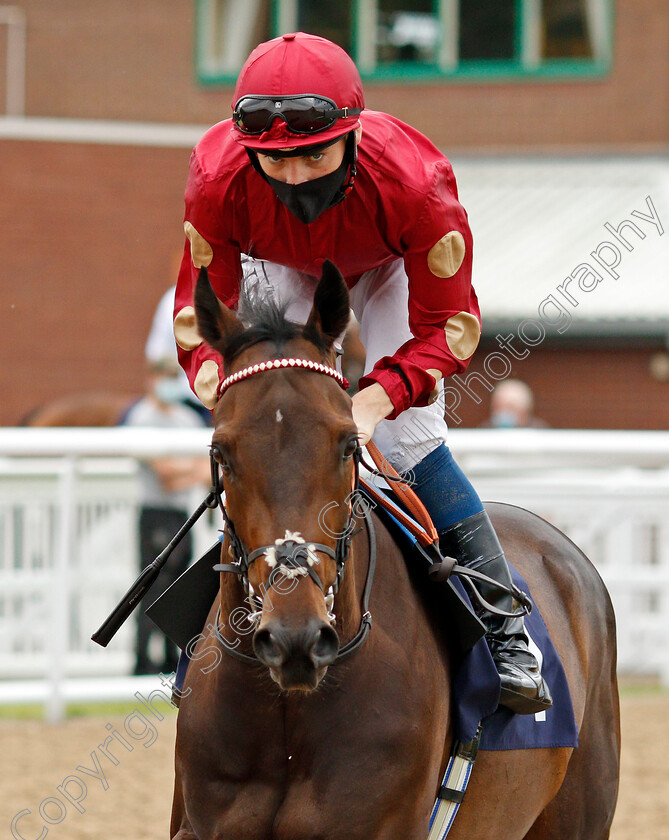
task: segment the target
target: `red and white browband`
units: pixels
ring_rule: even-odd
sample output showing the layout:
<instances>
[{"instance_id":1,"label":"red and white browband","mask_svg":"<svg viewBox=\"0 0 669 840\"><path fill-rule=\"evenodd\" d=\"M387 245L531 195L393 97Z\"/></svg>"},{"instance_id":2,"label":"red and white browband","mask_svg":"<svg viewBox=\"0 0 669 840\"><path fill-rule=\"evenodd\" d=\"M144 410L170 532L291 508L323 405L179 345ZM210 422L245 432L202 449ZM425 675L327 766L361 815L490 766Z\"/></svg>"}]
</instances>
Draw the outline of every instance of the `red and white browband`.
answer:
<instances>
[{"instance_id":1,"label":"red and white browband","mask_svg":"<svg viewBox=\"0 0 669 840\"><path fill-rule=\"evenodd\" d=\"M333 378L346 391L349 387L349 382L343 375L333 368L311 360L299 358L290 358L286 359L275 359L255 364L227 377L219 384L217 393L218 399L232 385L261 372L284 368L300 368L324 374Z\"/></svg>"}]
</instances>

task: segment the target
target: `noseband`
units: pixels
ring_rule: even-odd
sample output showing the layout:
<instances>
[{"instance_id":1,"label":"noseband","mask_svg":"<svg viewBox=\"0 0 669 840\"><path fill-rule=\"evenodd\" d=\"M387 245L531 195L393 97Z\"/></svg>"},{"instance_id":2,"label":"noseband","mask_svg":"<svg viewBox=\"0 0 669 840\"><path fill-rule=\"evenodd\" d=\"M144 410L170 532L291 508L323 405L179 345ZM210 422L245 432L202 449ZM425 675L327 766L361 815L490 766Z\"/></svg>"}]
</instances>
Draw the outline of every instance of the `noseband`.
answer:
<instances>
[{"instance_id":1,"label":"noseband","mask_svg":"<svg viewBox=\"0 0 669 840\"><path fill-rule=\"evenodd\" d=\"M211 507L219 506L224 522L232 563L215 564L213 570L237 575L248 599L257 609L249 617L250 621L259 621L262 613L262 600L254 591L249 581L249 569L256 559L264 556L272 569L267 584L268 591L281 576L290 579L309 576L324 594L330 620L334 623L333 604L343 578L352 539L363 527L356 528L352 504L350 504L345 528L338 536L334 549L322 543L306 542L299 533L286 532L284 539L277 539L274 544L262 546L249 552L236 531L223 502L224 489L219 469L212 449L210 453L211 481ZM218 389L218 398L232 385L263 372L280 369L299 368L330 376L346 391L349 382L335 369L314 361L298 358L272 359L248 367L224 379ZM368 607L375 566L375 535L369 512L362 506L361 511L369 537L370 553L366 583L363 591L361 624L355 637L340 649L335 663L353 652L365 642L372 620ZM321 579L313 567L320 562L319 552L329 557L336 563L336 580L326 593ZM259 660L238 651L225 640L219 629L220 611L219 606L214 627L216 637L225 650L236 659L257 664ZM353 491L357 492L359 484L359 467L361 451L359 446L354 454L354 472Z\"/></svg>"}]
</instances>

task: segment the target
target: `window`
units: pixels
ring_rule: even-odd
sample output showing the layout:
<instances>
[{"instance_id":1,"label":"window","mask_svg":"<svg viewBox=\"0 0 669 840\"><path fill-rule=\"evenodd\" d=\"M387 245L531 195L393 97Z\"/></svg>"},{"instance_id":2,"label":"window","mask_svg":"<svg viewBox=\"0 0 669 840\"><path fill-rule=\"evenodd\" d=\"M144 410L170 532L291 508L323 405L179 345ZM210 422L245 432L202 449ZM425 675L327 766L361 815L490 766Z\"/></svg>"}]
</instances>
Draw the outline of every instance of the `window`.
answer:
<instances>
[{"instance_id":1,"label":"window","mask_svg":"<svg viewBox=\"0 0 669 840\"><path fill-rule=\"evenodd\" d=\"M515 40L515 0L478 0L474 1L462 0L459 10L458 45L458 57L460 61L502 59L513 60L516 48Z\"/></svg>"},{"instance_id":2,"label":"window","mask_svg":"<svg viewBox=\"0 0 669 840\"><path fill-rule=\"evenodd\" d=\"M235 78L245 59L257 44L283 33L294 31L305 31L320 35L338 43L352 53L352 37L351 2L323 2L319 0L198 0L196 8L196 59L199 78L205 82L229 82Z\"/></svg>"},{"instance_id":3,"label":"window","mask_svg":"<svg viewBox=\"0 0 669 840\"><path fill-rule=\"evenodd\" d=\"M247 56L256 45L272 37L271 12L273 3L269 0L208 0L198 3L196 19L197 64L199 77L204 81L214 81L220 78L235 77Z\"/></svg>"},{"instance_id":4,"label":"window","mask_svg":"<svg viewBox=\"0 0 669 840\"><path fill-rule=\"evenodd\" d=\"M607 69L611 52L612 0L342 0L336 3L331 0L197 0L197 66L202 82L231 83L245 58L257 43L285 32L300 30L322 35L340 44L351 54L364 76L370 78L394 78L401 80L447 77L451 78L599 74Z\"/></svg>"},{"instance_id":5,"label":"window","mask_svg":"<svg viewBox=\"0 0 669 840\"><path fill-rule=\"evenodd\" d=\"M351 9L352 3L345 0L338 0L334 2L319 2L319 0L298 0L295 25L290 25L282 31L302 31L312 33L326 38L337 43L352 54L352 28Z\"/></svg>"},{"instance_id":6,"label":"window","mask_svg":"<svg viewBox=\"0 0 669 840\"><path fill-rule=\"evenodd\" d=\"M380 64L418 62L432 64L436 63L440 36L438 19L434 12L432 0L415 0L411 3L406 0L378 0L377 7L376 50L375 61Z\"/></svg>"},{"instance_id":7,"label":"window","mask_svg":"<svg viewBox=\"0 0 669 840\"><path fill-rule=\"evenodd\" d=\"M586 0L543 0L542 9L543 13L542 28L542 54L544 58L558 59L568 57L593 59L593 40L590 36L591 27L588 23L587 15Z\"/></svg>"}]
</instances>

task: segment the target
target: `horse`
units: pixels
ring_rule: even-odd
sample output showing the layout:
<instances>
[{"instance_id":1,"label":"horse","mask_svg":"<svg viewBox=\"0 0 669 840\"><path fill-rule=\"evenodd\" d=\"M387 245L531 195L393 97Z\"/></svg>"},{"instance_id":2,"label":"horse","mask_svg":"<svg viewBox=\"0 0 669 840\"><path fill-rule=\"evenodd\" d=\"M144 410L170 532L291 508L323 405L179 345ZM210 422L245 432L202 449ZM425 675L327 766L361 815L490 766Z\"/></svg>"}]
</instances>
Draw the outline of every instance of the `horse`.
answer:
<instances>
[{"instance_id":1,"label":"horse","mask_svg":"<svg viewBox=\"0 0 669 840\"><path fill-rule=\"evenodd\" d=\"M121 394L106 392L82 392L62 396L47 402L34 409L21 420L21 425L31 427L107 427L116 426L134 402L139 399L139 395Z\"/></svg>"},{"instance_id":2,"label":"horse","mask_svg":"<svg viewBox=\"0 0 669 840\"><path fill-rule=\"evenodd\" d=\"M205 628L193 643L178 713L171 837L177 840L425 840L432 808L455 737L451 694L453 656L433 609L383 521L374 515L372 530L352 511L357 442L350 401L335 373L335 343L349 317L347 289L336 267L325 261L308 321L303 326L287 322L280 311L264 304L254 322L244 322L217 299L203 268L193 294L199 333L223 358L226 374L215 409L212 451L225 492L225 536L219 589ZM488 509L508 557L527 580L565 668L579 733L579 747L480 752L450 836L454 840L606 840L617 797L620 739L614 616L606 590L593 565L565 535L529 511L493 503ZM378 562L369 598L370 558L375 546Z\"/></svg>"}]
</instances>

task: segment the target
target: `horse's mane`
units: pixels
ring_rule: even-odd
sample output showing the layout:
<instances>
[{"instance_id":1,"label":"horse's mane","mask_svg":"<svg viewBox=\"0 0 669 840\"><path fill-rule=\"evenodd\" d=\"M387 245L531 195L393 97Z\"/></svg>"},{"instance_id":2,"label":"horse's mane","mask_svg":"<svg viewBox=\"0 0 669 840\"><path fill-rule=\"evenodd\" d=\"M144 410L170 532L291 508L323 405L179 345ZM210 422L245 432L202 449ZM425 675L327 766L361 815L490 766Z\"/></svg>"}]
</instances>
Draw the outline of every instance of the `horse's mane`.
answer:
<instances>
[{"instance_id":1,"label":"horse's mane","mask_svg":"<svg viewBox=\"0 0 669 840\"><path fill-rule=\"evenodd\" d=\"M279 351L289 341L298 337L306 338L324 352L328 349L320 333L317 329L290 321L286 316L286 311L290 302L278 303L271 293L262 295L257 288L244 284L240 292L237 314L245 327L244 331L231 338L224 350L224 360L228 366L239 354L258 343L266 341L274 343Z\"/></svg>"}]
</instances>

